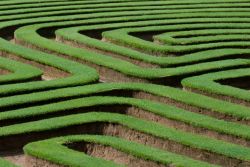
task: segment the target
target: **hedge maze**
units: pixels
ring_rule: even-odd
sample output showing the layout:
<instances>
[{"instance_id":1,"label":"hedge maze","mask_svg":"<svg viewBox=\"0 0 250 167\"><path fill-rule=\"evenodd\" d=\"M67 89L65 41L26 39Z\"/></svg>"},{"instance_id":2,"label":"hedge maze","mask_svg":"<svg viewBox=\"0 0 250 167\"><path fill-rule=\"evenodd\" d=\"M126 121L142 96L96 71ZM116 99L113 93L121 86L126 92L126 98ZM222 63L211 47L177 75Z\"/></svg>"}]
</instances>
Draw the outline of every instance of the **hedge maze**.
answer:
<instances>
[{"instance_id":1,"label":"hedge maze","mask_svg":"<svg viewBox=\"0 0 250 167\"><path fill-rule=\"evenodd\" d=\"M207 1L195 0L88 0L1 0L0 5L0 167L23 167L68 166L79 167L114 166L199 167L207 166L250 167L250 56L250 0L211 0Z\"/></svg>"}]
</instances>

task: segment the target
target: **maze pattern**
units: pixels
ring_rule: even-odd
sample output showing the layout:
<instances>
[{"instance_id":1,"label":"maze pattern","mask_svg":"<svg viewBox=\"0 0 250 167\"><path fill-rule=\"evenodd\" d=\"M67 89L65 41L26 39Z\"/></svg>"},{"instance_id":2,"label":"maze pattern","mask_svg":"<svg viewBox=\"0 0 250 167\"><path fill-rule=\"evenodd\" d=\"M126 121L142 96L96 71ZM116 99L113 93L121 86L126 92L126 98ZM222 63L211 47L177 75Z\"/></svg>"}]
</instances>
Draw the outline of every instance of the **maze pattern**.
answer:
<instances>
[{"instance_id":1,"label":"maze pattern","mask_svg":"<svg viewBox=\"0 0 250 167\"><path fill-rule=\"evenodd\" d=\"M250 95L249 91L250 65L250 0L244 0L180 0L32 0L1 0L0 6L0 167L26 166L30 167L51 166L142 166L183 166L187 167L220 166L250 166Z\"/></svg>"}]
</instances>

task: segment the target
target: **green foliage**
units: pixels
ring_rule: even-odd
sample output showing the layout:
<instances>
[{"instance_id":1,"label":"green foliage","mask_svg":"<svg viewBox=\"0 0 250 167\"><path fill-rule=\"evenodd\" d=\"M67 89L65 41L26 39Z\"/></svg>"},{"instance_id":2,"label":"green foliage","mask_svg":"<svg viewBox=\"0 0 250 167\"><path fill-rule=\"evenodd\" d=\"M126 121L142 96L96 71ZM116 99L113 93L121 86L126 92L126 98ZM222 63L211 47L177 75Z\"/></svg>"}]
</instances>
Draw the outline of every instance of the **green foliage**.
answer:
<instances>
[{"instance_id":1,"label":"green foliage","mask_svg":"<svg viewBox=\"0 0 250 167\"><path fill-rule=\"evenodd\" d=\"M229 96L246 101L250 100L249 93L245 90L226 85L219 84L218 80L248 76L248 68L203 74L208 72L249 66L250 60L236 57L250 54L249 43L249 0L240 0L236 2L232 0L211 0L205 3L201 0L167 1L156 1L144 0L140 1L122 0L71 0L6 0L0 2L0 28L6 30L17 27L13 36L18 45L0 37L0 49L2 55L12 55L67 72L69 76L48 81L34 81L43 75L40 69L6 58L0 57L0 68L9 70L10 74L0 76L0 108L5 111L0 113L0 122L17 120L23 122L0 127L0 139L17 135L28 135L34 133L43 134L51 130L62 130L75 125L102 124L120 125L123 127L150 135L156 138L175 142L184 146L235 159L241 162L250 162L250 148L239 144L235 144L203 135L185 131L125 114L89 111L77 113L78 109L99 106L127 105L147 112L197 128L216 132L220 135L226 135L248 141L250 137L250 130L248 125L244 125L241 121L249 122L250 116L249 107L224 101L172 87L142 83L98 83L99 75L95 68L103 68L115 71L126 77L130 77L152 81L163 81L170 78L185 78L181 83L184 87L197 89L209 93ZM113 162L98 158L67 148L65 144L83 141L108 146L133 156L165 165L184 166L213 166L199 158L195 160L186 155L185 156L118 138L113 136L80 134L75 136L67 136L49 139L28 144L23 148L26 154L59 164L73 166L120 166ZM225 116L225 119L218 116L213 117L189 110L150 100L129 97L99 96L103 93L108 94L115 90L147 93L157 98L161 97L188 107L203 111ZM152 40L161 43L156 43L135 37L137 33L153 34ZM84 35L84 31L101 33L105 40L100 40ZM44 37L41 32L46 29L57 35L55 40ZM155 68L139 66L131 60L152 64ZM0 159L0 166L13 166L7 161ZM98 49L105 52L94 52L85 47ZM235 123L227 120L227 116L240 122ZM118 54L119 58L109 55L109 53ZM66 116L59 116L64 112ZM80 47L69 45L74 44ZM85 63L77 62L79 60Z\"/></svg>"}]
</instances>

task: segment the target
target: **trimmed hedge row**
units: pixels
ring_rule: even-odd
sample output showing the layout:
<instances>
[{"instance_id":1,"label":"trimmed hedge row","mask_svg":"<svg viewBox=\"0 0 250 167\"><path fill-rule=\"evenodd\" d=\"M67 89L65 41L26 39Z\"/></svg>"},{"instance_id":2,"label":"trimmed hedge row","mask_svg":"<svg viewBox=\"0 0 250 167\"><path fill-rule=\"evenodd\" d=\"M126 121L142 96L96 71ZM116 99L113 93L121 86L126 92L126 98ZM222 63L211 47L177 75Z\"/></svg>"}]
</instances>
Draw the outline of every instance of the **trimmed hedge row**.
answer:
<instances>
[{"instance_id":1,"label":"trimmed hedge row","mask_svg":"<svg viewBox=\"0 0 250 167\"><path fill-rule=\"evenodd\" d=\"M184 53L195 52L204 50L221 48L232 47L245 47L249 46L249 41L240 42L238 41L228 42L224 42L222 41L218 43L213 43L209 41L210 43L206 44L184 45L184 46L176 44L177 45L172 46L164 45L160 45L141 39L134 37L128 34L135 33L141 33L151 31L167 31L171 30L171 26L169 29L169 25L165 25L167 26L158 26L160 27L154 26L150 27L144 26L145 27L128 28L118 29L109 31L102 33L103 37L108 40L116 43L134 48L138 49L142 49L149 52L150 53L159 53L166 54L170 52L171 53ZM222 15L222 16L217 13L204 13L205 19L201 18L203 17L202 13L198 13L199 17L199 20L195 21L196 22L192 24L202 23L207 21L208 20L213 23L213 19L209 19L210 15L217 17L223 17L223 22L221 19L220 23L227 22L234 22L236 21L234 17L240 17L247 16L246 12L241 16L241 12L230 12L230 14L225 15L227 16ZM191 18L195 17L195 14L186 14L188 15L184 18L188 18L191 17ZM185 19L185 24L189 22L189 21L192 22L192 18L191 20L187 19ZM237 35L238 39L239 38L243 36ZM185 30L186 27L180 27ZM171 21L169 21L169 24L171 24ZM216 23L216 18L214 22ZM227 26L226 24L223 26ZM241 19L237 20L240 21ZM230 19L227 18L230 17ZM223 40L223 38L220 39ZM244 40L244 38L241 39ZM246 18L241 18L244 19Z\"/></svg>"},{"instance_id":2,"label":"trimmed hedge row","mask_svg":"<svg viewBox=\"0 0 250 167\"><path fill-rule=\"evenodd\" d=\"M186 105L197 107L203 110L208 110L216 113L216 112L235 117L238 119L248 120L250 119L249 110L247 107L220 100L219 100L190 92L183 91L179 89L171 87L151 84L135 83L102 83L98 84L94 84L85 86L80 86L72 88L68 88L58 89L47 91L34 93L23 95L19 95L8 97L0 98L0 107L2 108L9 107L17 105L23 105L31 103L37 103L45 101L50 101L63 99L68 98L74 98L82 96L90 96L94 94L101 93L109 92L114 90L118 90L139 91L148 93L156 96L169 98L177 102L180 102ZM5 115L5 112L2 113L2 117L4 113Z\"/></svg>"},{"instance_id":3,"label":"trimmed hedge row","mask_svg":"<svg viewBox=\"0 0 250 167\"><path fill-rule=\"evenodd\" d=\"M39 36L36 32L39 28L42 28L62 25L62 23L47 23L43 24L40 24L23 27L19 29L15 32L15 37L19 40L27 42L40 48L45 48L51 51L76 58L82 59L82 60L86 61L115 70L127 75L143 78L153 79L156 78L161 78L173 76L184 75L205 71L238 66L248 66L248 60L241 59L233 60L215 61L213 62L203 63L175 68L143 68L135 65L124 60L119 59L115 58L105 55L89 51L85 49L81 48L77 48L64 44L55 42ZM217 55L220 54L227 54L230 50L223 50L217 51ZM241 49L236 49L235 52L239 54L242 52L248 52ZM202 53L202 55L206 53ZM63 23L66 24L66 22Z\"/></svg>"},{"instance_id":4,"label":"trimmed hedge row","mask_svg":"<svg viewBox=\"0 0 250 167\"><path fill-rule=\"evenodd\" d=\"M249 72L250 68L246 68L242 69L237 69L229 70L218 72L205 74L188 78L185 79L181 81L182 85L187 88L190 88L200 90L208 93L222 95L239 99L244 100L248 102L250 101L250 97L249 92L250 91L239 88L228 85L223 85L215 81L222 80L250 76Z\"/></svg>"},{"instance_id":5,"label":"trimmed hedge row","mask_svg":"<svg viewBox=\"0 0 250 167\"><path fill-rule=\"evenodd\" d=\"M6 34L0 34L0 49L3 54L9 54L61 70L71 74L68 77L46 81L29 81L42 76L42 71L37 68L5 58L0 57L0 68L10 70L11 74L0 76L0 97L0 108L4 110L0 114L0 120L3 125L0 129L0 143L9 138L30 135L41 134L40 138L47 139L43 135L54 130L60 131L74 126L94 124L117 125L161 139L174 142L187 148L202 151L201 155L213 156L224 156L226 160L235 160L240 163L248 165L250 161L250 149L247 145L250 137L248 122L250 118L249 107L224 101L198 94L167 86L141 83L96 83L100 77L95 69L76 61L82 60L98 69L102 67L122 74L126 77L139 78L152 82L157 79L164 80L172 77L176 78L199 74L204 74L182 80L183 86L197 89L216 94L234 97L248 101L248 92L241 89L215 83L218 80L248 76L248 68L205 74L210 71L217 71L231 68L248 67L250 62L247 58L236 58L249 54L249 17L249 0L241 0L236 3L232 0L212 0L208 2L191 0L177 1L163 1L103 0L87 1L47 0L6 0L0 2L0 30L9 30L15 29L14 37L16 44L7 41ZM59 164L73 166L117 166L118 164L75 151L66 147L67 143L88 142L111 147L132 156L165 165L184 166L212 166L211 161L203 157L195 157L184 153L162 150L129 141L112 136L79 134L75 136L67 136L30 143L24 147L25 154ZM184 124L198 130L202 129L206 131L206 135L197 134L188 130L185 131L151 121L141 119L131 115L104 112L101 107L124 105L132 107L138 112L143 111L174 121L180 126ZM140 93L145 93L152 98L174 101L169 104L159 103L152 100L130 98L139 96ZM111 96L113 91L127 91L131 92L131 97L121 97ZM152 39L161 43L155 43L135 37L139 34L153 34ZM151 64L156 65L156 68L144 67L134 64L132 60L137 60ZM56 35L56 41L43 36L44 30ZM100 112L90 111L83 113L79 109L99 107ZM83 34L89 32L103 37L102 41ZM11 166L8 162L0 158L0 165ZM225 138L219 139L222 135L235 138L235 142ZM103 52L96 52L84 48L84 46L97 49ZM178 107L171 106L175 102L184 106ZM113 53L122 56L117 58L109 55ZM208 136L210 131L220 136ZM70 61L61 56L67 56L74 59ZM193 108L205 113L192 112ZM208 117L209 112L215 115ZM17 123L12 124L15 119Z\"/></svg>"},{"instance_id":6,"label":"trimmed hedge row","mask_svg":"<svg viewBox=\"0 0 250 167\"><path fill-rule=\"evenodd\" d=\"M119 114L112 113L96 112L88 112L90 113L77 114L35 121L13 125L2 127L0 133L0 137L6 137L14 135L27 135L33 132L44 132L50 130L58 130L75 125L83 125L89 123L98 123L105 122L109 123L118 124L134 130L148 134L167 140L174 141L181 144L186 146L208 151L236 159L248 162L250 159L250 149L246 147L203 136L195 134L184 132L176 129L163 126L159 124L147 121L133 117Z\"/></svg>"},{"instance_id":7,"label":"trimmed hedge row","mask_svg":"<svg viewBox=\"0 0 250 167\"><path fill-rule=\"evenodd\" d=\"M221 58L230 56L235 55L235 57L238 55L248 54L250 49L239 49L235 48L235 49L230 48L207 50L195 53L184 54L184 55L174 57L170 56L161 56L163 57L154 56L134 50L121 46L112 44L94 39L87 36L78 32L82 32L90 30L103 30L107 29L124 27L141 26L145 26L164 23L164 21L149 21L147 22L137 22L136 24L132 22L121 23L107 24L88 26L84 26L60 29L55 32L58 37L68 40L77 42L77 44L83 44L89 47L94 48L100 49L105 51L110 52L134 59L162 66L175 65L186 63L195 63L199 61L209 60L210 59ZM226 28L224 27L233 28L242 28L240 30L244 31L244 28L249 28L249 25L242 23L243 24L225 23L217 23L213 24L207 23L202 23L198 24L191 24L169 25L166 27L169 31L184 30L190 30L194 29L207 28L209 32L209 28ZM163 26L157 26L158 29Z\"/></svg>"},{"instance_id":8,"label":"trimmed hedge row","mask_svg":"<svg viewBox=\"0 0 250 167\"><path fill-rule=\"evenodd\" d=\"M106 106L113 105L129 105L146 111L160 116L163 118L167 118L172 120L176 120L193 126L223 133L247 139L250 140L250 131L249 126L243 125L236 123L220 120L204 115L191 112L171 106L146 100L132 98L116 97L111 97L107 96L103 97L95 96L90 97L82 98L66 101L44 105L14 110L4 112L0 114L0 121L15 119L36 118L40 118L37 116L42 116L48 114L58 113L66 111L70 114L70 111L74 109L80 109L84 107L97 106L102 105ZM213 124L210 123L213 122Z\"/></svg>"},{"instance_id":9,"label":"trimmed hedge row","mask_svg":"<svg viewBox=\"0 0 250 167\"><path fill-rule=\"evenodd\" d=\"M1 68L9 70L11 73L7 75L1 75L0 78L0 84L10 83L17 82L24 82L28 80L31 80L42 76L42 71L30 65L22 63L9 59L2 57L0 57L0 66Z\"/></svg>"},{"instance_id":10,"label":"trimmed hedge row","mask_svg":"<svg viewBox=\"0 0 250 167\"><path fill-rule=\"evenodd\" d=\"M69 149L63 145L78 142L86 142L104 145L109 146L130 155L144 159L144 160L157 162L165 165L184 166L188 166L192 167L199 166L216 166L209 164L203 162L191 159L185 156L180 155L165 151L140 144L122 139L110 136L92 135L77 135L73 136L70 136L55 138L28 144L24 148L25 153L37 157L51 161L58 164L73 166L117 166L121 166L99 158L89 156L89 155L75 151Z\"/></svg>"},{"instance_id":11,"label":"trimmed hedge row","mask_svg":"<svg viewBox=\"0 0 250 167\"><path fill-rule=\"evenodd\" d=\"M224 29L218 29L207 27L210 29L195 30L170 32L154 36L154 40L160 41L162 43L170 45L175 45L173 44L180 45L192 44L207 43L212 42L241 41L247 41L249 40L249 36L250 30L246 29L228 29L230 28Z\"/></svg>"}]
</instances>

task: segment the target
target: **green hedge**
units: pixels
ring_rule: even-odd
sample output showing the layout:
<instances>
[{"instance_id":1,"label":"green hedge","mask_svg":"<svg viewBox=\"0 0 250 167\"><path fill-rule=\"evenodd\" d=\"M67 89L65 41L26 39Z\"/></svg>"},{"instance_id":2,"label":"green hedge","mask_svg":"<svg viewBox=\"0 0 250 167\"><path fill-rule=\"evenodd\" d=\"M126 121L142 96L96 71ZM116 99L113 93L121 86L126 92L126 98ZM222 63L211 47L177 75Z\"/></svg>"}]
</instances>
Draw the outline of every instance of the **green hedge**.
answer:
<instances>
[{"instance_id":1,"label":"green hedge","mask_svg":"<svg viewBox=\"0 0 250 167\"><path fill-rule=\"evenodd\" d=\"M150 147L144 145L118 138L110 136L88 135L77 135L73 136L69 136L57 138L50 139L42 141L31 143L25 146L24 150L26 154L43 159L46 159L55 163L64 165L75 166L120 166L122 165L115 164L110 161L105 160L87 155L81 152L78 152L70 149L63 145L78 142L86 142L104 145L109 146L123 152L136 157L141 158L147 161L152 161L166 165L183 166L188 166L192 167L201 166L216 166L211 164L191 159L185 156L179 155L173 153Z\"/></svg>"}]
</instances>

